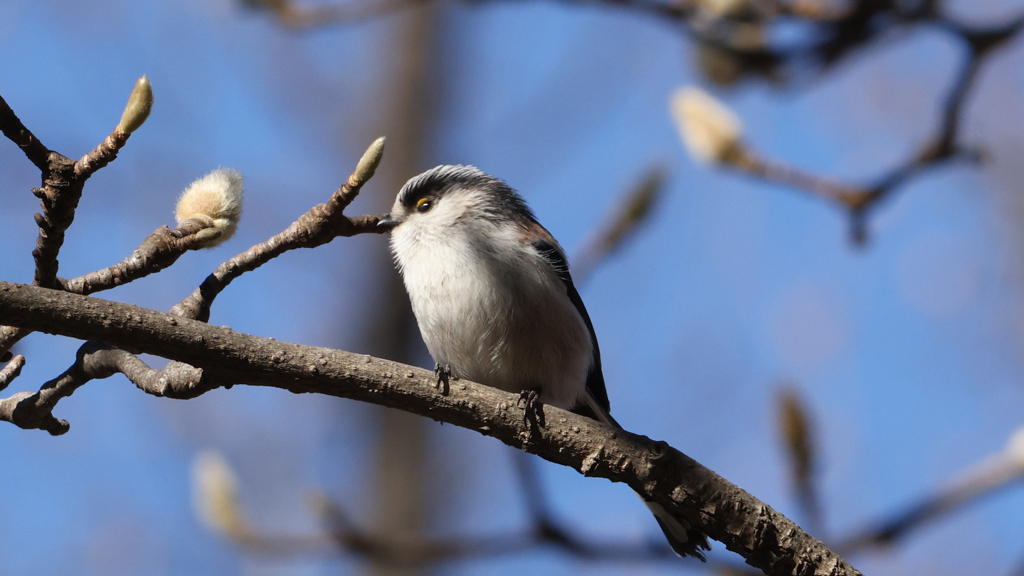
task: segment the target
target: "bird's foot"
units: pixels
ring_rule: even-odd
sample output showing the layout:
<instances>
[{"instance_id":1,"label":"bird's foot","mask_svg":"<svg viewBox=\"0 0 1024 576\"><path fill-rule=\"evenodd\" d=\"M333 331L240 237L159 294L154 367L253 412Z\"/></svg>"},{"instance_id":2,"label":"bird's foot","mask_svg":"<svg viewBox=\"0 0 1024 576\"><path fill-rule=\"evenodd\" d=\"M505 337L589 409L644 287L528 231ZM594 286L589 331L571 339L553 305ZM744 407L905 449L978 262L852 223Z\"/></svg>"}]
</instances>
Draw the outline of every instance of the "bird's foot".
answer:
<instances>
[{"instance_id":1,"label":"bird's foot","mask_svg":"<svg viewBox=\"0 0 1024 576\"><path fill-rule=\"evenodd\" d=\"M540 427L544 427L544 421L543 406L539 399L538 389L522 390L516 406L522 405L524 408L523 421L524 425L531 429L533 425Z\"/></svg>"},{"instance_id":2,"label":"bird's foot","mask_svg":"<svg viewBox=\"0 0 1024 576\"><path fill-rule=\"evenodd\" d=\"M442 395L448 395L450 389L449 382L453 380L459 380L458 376L454 375L449 364L442 365L438 363L435 363L434 372L436 379L436 387L442 390L441 391Z\"/></svg>"}]
</instances>

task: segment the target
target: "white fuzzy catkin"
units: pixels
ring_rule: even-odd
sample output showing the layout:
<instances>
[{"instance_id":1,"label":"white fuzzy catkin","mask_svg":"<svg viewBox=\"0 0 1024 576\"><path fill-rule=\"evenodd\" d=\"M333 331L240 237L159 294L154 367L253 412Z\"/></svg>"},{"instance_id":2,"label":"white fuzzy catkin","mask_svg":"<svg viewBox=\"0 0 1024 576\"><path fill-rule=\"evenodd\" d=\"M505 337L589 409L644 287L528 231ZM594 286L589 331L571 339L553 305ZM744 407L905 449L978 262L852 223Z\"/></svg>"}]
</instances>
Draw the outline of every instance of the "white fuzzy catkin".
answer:
<instances>
[{"instance_id":1,"label":"white fuzzy catkin","mask_svg":"<svg viewBox=\"0 0 1024 576\"><path fill-rule=\"evenodd\" d=\"M670 108L678 130L683 141L692 156L697 160L709 163L722 163L728 161L731 154L737 150L742 133L742 125L738 117L730 110L703 90L693 87L684 87L675 91L671 97Z\"/></svg>"},{"instance_id":2,"label":"white fuzzy catkin","mask_svg":"<svg viewBox=\"0 0 1024 576\"><path fill-rule=\"evenodd\" d=\"M242 211L243 191L243 178L240 172L226 168L219 168L194 182L183 192L176 205L176 217L179 227L188 219L199 219L220 232L220 236L208 242L204 247L212 247L220 244L230 238L235 231Z\"/></svg>"}]
</instances>

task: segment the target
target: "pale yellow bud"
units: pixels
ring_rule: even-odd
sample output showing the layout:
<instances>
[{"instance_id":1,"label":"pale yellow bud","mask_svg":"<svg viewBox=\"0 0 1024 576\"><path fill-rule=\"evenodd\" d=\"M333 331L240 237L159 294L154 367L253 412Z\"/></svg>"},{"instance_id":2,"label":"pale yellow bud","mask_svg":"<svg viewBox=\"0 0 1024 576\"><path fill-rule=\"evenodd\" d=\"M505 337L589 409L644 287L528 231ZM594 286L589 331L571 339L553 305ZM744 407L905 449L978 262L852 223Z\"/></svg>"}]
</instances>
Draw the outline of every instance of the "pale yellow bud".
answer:
<instances>
[{"instance_id":1,"label":"pale yellow bud","mask_svg":"<svg viewBox=\"0 0 1024 576\"><path fill-rule=\"evenodd\" d=\"M742 124L737 116L730 110L703 90L693 87L685 87L674 91L670 101L671 113L684 143L692 156L697 160L710 163L725 163L735 160L741 149Z\"/></svg>"},{"instance_id":2,"label":"pale yellow bud","mask_svg":"<svg viewBox=\"0 0 1024 576\"><path fill-rule=\"evenodd\" d=\"M147 77L143 74L137 81L124 111L117 129L121 132L126 134L130 134L136 130L145 122L149 115L153 104L153 94L151 85Z\"/></svg>"},{"instance_id":3,"label":"pale yellow bud","mask_svg":"<svg viewBox=\"0 0 1024 576\"><path fill-rule=\"evenodd\" d=\"M1024 426L1016 430L1011 436L1006 445L1004 452L1006 456L1012 459L1022 467L1024 467Z\"/></svg>"},{"instance_id":4,"label":"pale yellow bud","mask_svg":"<svg viewBox=\"0 0 1024 576\"><path fill-rule=\"evenodd\" d=\"M202 522L210 529L236 539L247 534L247 528L241 516L237 498L237 479L233 471L220 453L212 450L208 450L199 454L192 463L192 492L194 509Z\"/></svg>"},{"instance_id":5,"label":"pale yellow bud","mask_svg":"<svg viewBox=\"0 0 1024 576\"><path fill-rule=\"evenodd\" d=\"M197 219L210 227L211 232L206 235L211 237L204 243L204 247L212 247L220 244L230 238L235 231L242 211L243 191L243 177L238 171L226 168L220 168L194 182L184 191L178 201L176 209L176 217L179 227L187 220ZM216 236L211 231L220 232Z\"/></svg>"}]
</instances>

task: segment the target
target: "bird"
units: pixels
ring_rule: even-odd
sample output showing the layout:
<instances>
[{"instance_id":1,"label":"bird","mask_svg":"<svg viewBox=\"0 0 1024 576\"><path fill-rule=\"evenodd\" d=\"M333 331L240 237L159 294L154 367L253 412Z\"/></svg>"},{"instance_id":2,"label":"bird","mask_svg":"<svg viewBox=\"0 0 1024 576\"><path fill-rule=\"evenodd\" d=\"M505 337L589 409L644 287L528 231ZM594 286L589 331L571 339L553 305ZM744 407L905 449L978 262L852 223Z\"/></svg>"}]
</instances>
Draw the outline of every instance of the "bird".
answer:
<instances>
[{"instance_id":1,"label":"bird","mask_svg":"<svg viewBox=\"0 0 1024 576\"><path fill-rule=\"evenodd\" d=\"M413 177L401 188L389 213L379 220L379 228L390 233L390 247L408 293L423 341L434 360L439 381L458 377L521 395L527 406L524 418L530 418L534 407L546 404L569 410L621 430L621 426L611 417L598 343L592 321L573 282L565 253L555 238L538 221L522 197L504 181L470 165L441 165ZM685 521L669 515L658 503L646 501L676 554L705 560L702 550L711 550L705 534Z\"/></svg>"}]
</instances>

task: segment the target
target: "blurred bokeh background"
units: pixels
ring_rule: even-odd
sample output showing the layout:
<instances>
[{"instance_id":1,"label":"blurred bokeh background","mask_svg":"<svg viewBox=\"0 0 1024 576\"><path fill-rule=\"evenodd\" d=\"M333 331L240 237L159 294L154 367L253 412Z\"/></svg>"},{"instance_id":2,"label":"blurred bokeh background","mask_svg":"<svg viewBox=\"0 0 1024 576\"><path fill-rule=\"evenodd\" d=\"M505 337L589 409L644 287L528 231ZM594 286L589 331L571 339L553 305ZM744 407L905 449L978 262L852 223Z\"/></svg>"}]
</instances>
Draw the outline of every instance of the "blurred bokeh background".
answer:
<instances>
[{"instance_id":1,"label":"blurred bokeh background","mask_svg":"<svg viewBox=\"0 0 1024 576\"><path fill-rule=\"evenodd\" d=\"M969 52L961 34L943 22L995 30L1024 13L1021 2L866 2L880 11L865 41L827 64L800 57L767 71L706 42L707 35L797 53L828 27L727 2L688 5L686 19L663 18L634 0L611 5L559 2L391 2L343 23L302 19L300 11L326 2L294 5L216 0L0 1L0 94L45 145L75 159L89 151L115 127L135 79L147 73L155 92L154 112L112 164L91 178L60 257L62 277L78 276L124 259L151 230L171 222L175 198L191 181L222 165L246 176L246 204L238 234L217 249L186 254L170 269L100 296L165 311L187 295L223 260L273 235L338 187L375 136L389 137L382 166L349 213L383 213L405 179L439 163L471 163L517 187L571 256L582 255L625 207L628 194L658 169L665 176L649 215L579 283L600 340L613 414L629 430L667 441L835 545L877 526L989 462L1024 423L1024 200L1024 50L1015 32L981 58L957 119L956 146L980 151L981 164L954 158L904 180L867 214L864 241L853 241L848 211L801 189L690 158L669 110L670 97L679 86L702 86L731 108L743 124L743 141L762 158L849 186L869 185L912 158L934 138ZM532 522L512 449L470 431L334 398L236 386L188 402L148 397L119 377L91 383L56 408L73 428L62 438L0 425L0 574L301 575L383 573L494 574L703 574L741 563L717 543L709 565L668 559L593 562L554 546L395 570L326 542L323 522L309 505L310 494L323 493L366 532L445 538L524 532ZM362 352L429 366L382 236L361 236L285 256L235 282L215 304L210 322L261 336ZM1012 473L1003 490L917 525L889 546L856 548L846 558L866 574L1015 574L1024 558L1024 493ZM538 461L542 493L559 525L589 543L661 544L657 525L627 488ZM0 141L0 266L5 281L31 281L39 173L12 143ZM247 546L203 522L193 505L191 470L198 455L211 449L232 467L246 524L280 547ZM35 333L16 346L29 362L7 393L34 389L69 366L79 342ZM803 406L819 519L803 501L781 423L796 405ZM896 17L922 7L941 9L944 20ZM809 1L781 4L844 11L850 5Z\"/></svg>"}]
</instances>

